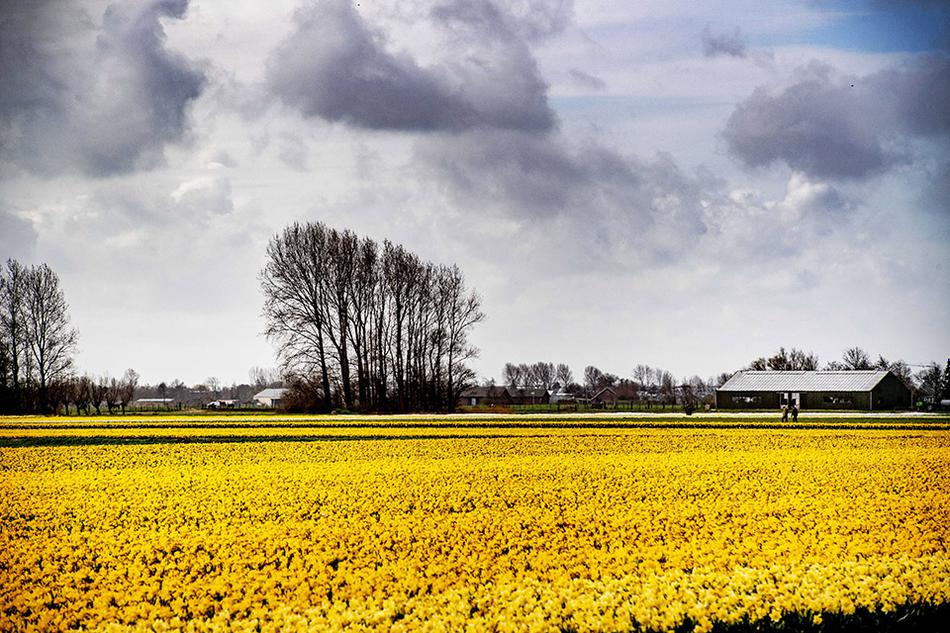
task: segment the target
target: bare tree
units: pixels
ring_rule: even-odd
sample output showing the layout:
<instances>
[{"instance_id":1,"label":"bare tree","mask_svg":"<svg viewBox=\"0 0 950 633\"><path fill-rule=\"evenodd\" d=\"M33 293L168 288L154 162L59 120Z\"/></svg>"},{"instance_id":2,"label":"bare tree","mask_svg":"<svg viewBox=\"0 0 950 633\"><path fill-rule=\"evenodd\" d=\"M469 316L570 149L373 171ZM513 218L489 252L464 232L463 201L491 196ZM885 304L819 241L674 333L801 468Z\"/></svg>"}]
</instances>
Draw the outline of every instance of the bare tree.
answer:
<instances>
[{"instance_id":1,"label":"bare tree","mask_svg":"<svg viewBox=\"0 0 950 633\"><path fill-rule=\"evenodd\" d=\"M205 384L207 386L208 390L212 392L213 398L217 399L219 392L221 388L221 382L219 378L212 376L206 379Z\"/></svg>"},{"instance_id":2,"label":"bare tree","mask_svg":"<svg viewBox=\"0 0 950 633\"><path fill-rule=\"evenodd\" d=\"M845 350L842 357L842 361L845 369L852 370L866 370L872 368L868 354L864 350L859 347L853 347Z\"/></svg>"},{"instance_id":3,"label":"bare tree","mask_svg":"<svg viewBox=\"0 0 950 633\"><path fill-rule=\"evenodd\" d=\"M781 346L776 353L769 357L760 357L754 360L750 363L748 368L752 370L763 371L769 370L773 371L808 370L816 370L818 367L818 357L814 353L801 350L793 347L789 350Z\"/></svg>"},{"instance_id":4,"label":"bare tree","mask_svg":"<svg viewBox=\"0 0 950 633\"><path fill-rule=\"evenodd\" d=\"M272 386L279 382L278 372L272 368L265 368L254 366L249 371L249 378L252 386L259 390Z\"/></svg>"},{"instance_id":5,"label":"bare tree","mask_svg":"<svg viewBox=\"0 0 950 633\"><path fill-rule=\"evenodd\" d=\"M672 404L675 400L675 380L671 372L663 370L661 370L658 376L658 383L660 387L660 391L666 402Z\"/></svg>"},{"instance_id":6,"label":"bare tree","mask_svg":"<svg viewBox=\"0 0 950 633\"><path fill-rule=\"evenodd\" d=\"M87 415L90 413L90 405L93 400L93 389L94 381L89 375L83 375L76 380L75 387L73 394L73 399L76 404L78 413L80 409Z\"/></svg>"},{"instance_id":7,"label":"bare tree","mask_svg":"<svg viewBox=\"0 0 950 633\"><path fill-rule=\"evenodd\" d=\"M635 380L640 386L641 388L649 385L653 372L651 366L644 364L638 364L633 370L632 374Z\"/></svg>"},{"instance_id":8,"label":"bare tree","mask_svg":"<svg viewBox=\"0 0 950 633\"><path fill-rule=\"evenodd\" d=\"M100 379L91 379L90 392L90 400L92 405L96 410L96 415L101 415L101 406L107 397L109 388L109 378L103 375Z\"/></svg>"},{"instance_id":9,"label":"bare tree","mask_svg":"<svg viewBox=\"0 0 950 633\"><path fill-rule=\"evenodd\" d=\"M71 369L78 339L78 332L70 325L67 305L57 276L45 263L37 267L31 268L28 277L25 307L27 343L36 366L41 399L46 397L45 392L52 381L66 378Z\"/></svg>"},{"instance_id":10,"label":"bare tree","mask_svg":"<svg viewBox=\"0 0 950 633\"><path fill-rule=\"evenodd\" d=\"M595 366L586 366L584 372L584 386L588 393L588 395L594 395L594 392L600 387L603 375L603 372Z\"/></svg>"},{"instance_id":11,"label":"bare tree","mask_svg":"<svg viewBox=\"0 0 950 633\"><path fill-rule=\"evenodd\" d=\"M717 376L708 380L709 384L713 384L717 387L721 387L723 385L731 378L733 374L723 372Z\"/></svg>"},{"instance_id":12,"label":"bare tree","mask_svg":"<svg viewBox=\"0 0 950 633\"><path fill-rule=\"evenodd\" d=\"M533 374L535 381L537 387L544 389L550 389L555 381L556 372L554 363L539 361L532 366Z\"/></svg>"},{"instance_id":13,"label":"bare tree","mask_svg":"<svg viewBox=\"0 0 950 633\"><path fill-rule=\"evenodd\" d=\"M445 308L445 318L447 338L446 352L447 388L446 401L448 411L453 411L462 391L474 379L474 374L464 363L477 355L477 350L468 343L468 333L474 325L484 320L485 316L481 309L480 299L474 291L467 292L461 270L456 265L442 270L441 274L442 284L442 291L439 303Z\"/></svg>"},{"instance_id":14,"label":"bare tree","mask_svg":"<svg viewBox=\"0 0 950 633\"><path fill-rule=\"evenodd\" d=\"M118 406L121 401L122 389L122 383L117 379L113 377L112 378L104 379L106 386L104 397L106 402L109 414L111 415Z\"/></svg>"},{"instance_id":15,"label":"bare tree","mask_svg":"<svg viewBox=\"0 0 950 633\"><path fill-rule=\"evenodd\" d=\"M563 363L559 363L556 368L555 377L562 389L574 381L573 374L569 366Z\"/></svg>"},{"instance_id":16,"label":"bare tree","mask_svg":"<svg viewBox=\"0 0 950 633\"><path fill-rule=\"evenodd\" d=\"M888 370L895 374L904 384L908 389L913 390L915 387L913 379L913 372L907 363L902 360L899 360L889 364Z\"/></svg>"},{"instance_id":17,"label":"bare tree","mask_svg":"<svg viewBox=\"0 0 950 633\"><path fill-rule=\"evenodd\" d=\"M123 415L124 415L127 408L134 398L135 391L137 387L139 379L139 374L133 369L129 368L125 372L121 383L120 400L119 400Z\"/></svg>"},{"instance_id":18,"label":"bare tree","mask_svg":"<svg viewBox=\"0 0 950 633\"><path fill-rule=\"evenodd\" d=\"M264 315L267 322L266 335L278 344L278 355L286 373L302 376L318 375L325 409L331 408L330 376L329 372L326 285L323 281L328 265L328 229L322 223L293 224L271 240L267 248L268 262L259 277L265 297Z\"/></svg>"},{"instance_id":19,"label":"bare tree","mask_svg":"<svg viewBox=\"0 0 950 633\"><path fill-rule=\"evenodd\" d=\"M9 386L12 392L14 410L19 409L22 390L29 381L27 368L29 352L25 308L29 270L10 258L0 276L0 350L2 350L4 363L4 386Z\"/></svg>"},{"instance_id":20,"label":"bare tree","mask_svg":"<svg viewBox=\"0 0 950 633\"><path fill-rule=\"evenodd\" d=\"M792 348L789 354L790 369L795 370L800 370L813 371L818 369L819 363L818 356L812 352L807 353L802 350Z\"/></svg>"},{"instance_id":21,"label":"bare tree","mask_svg":"<svg viewBox=\"0 0 950 633\"><path fill-rule=\"evenodd\" d=\"M924 399L932 404L938 403L942 395L944 388L944 377L940 365L932 361L929 365L917 372L916 377L918 388Z\"/></svg>"},{"instance_id":22,"label":"bare tree","mask_svg":"<svg viewBox=\"0 0 950 633\"><path fill-rule=\"evenodd\" d=\"M508 362L505 365L502 372L502 379L505 385L510 387L517 388L523 384L523 374L521 366L517 364Z\"/></svg>"}]
</instances>

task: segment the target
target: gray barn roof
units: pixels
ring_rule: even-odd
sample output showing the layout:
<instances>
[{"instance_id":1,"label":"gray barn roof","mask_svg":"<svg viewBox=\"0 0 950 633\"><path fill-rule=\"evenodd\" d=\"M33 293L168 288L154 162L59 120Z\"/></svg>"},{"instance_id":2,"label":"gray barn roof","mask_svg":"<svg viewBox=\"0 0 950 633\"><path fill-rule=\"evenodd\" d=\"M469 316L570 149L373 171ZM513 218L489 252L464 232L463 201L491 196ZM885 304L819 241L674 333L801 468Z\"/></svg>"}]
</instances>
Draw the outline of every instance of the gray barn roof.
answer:
<instances>
[{"instance_id":1,"label":"gray barn roof","mask_svg":"<svg viewBox=\"0 0 950 633\"><path fill-rule=\"evenodd\" d=\"M736 392L755 391L784 392L861 392L870 391L890 372L874 370L829 371L737 371L718 391Z\"/></svg>"},{"instance_id":2,"label":"gray barn roof","mask_svg":"<svg viewBox=\"0 0 950 633\"><path fill-rule=\"evenodd\" d=\"M463 391L460 395L461 398L481 397L481 398L500 397L509 393L505 387L497 386L477 386Z\"/></svg>"},{"instance_id":3,"label":"gray barn roof","mask_svg":"<svg viewBox=\"0 0 950 633\"><path fill-rule=\"evenodd\" d=\"M253 398L257 399L262 398L278 399L283 397L283 395L289 390L286 388L267 388L254 395Z\"/></svg>"}]
</instances>

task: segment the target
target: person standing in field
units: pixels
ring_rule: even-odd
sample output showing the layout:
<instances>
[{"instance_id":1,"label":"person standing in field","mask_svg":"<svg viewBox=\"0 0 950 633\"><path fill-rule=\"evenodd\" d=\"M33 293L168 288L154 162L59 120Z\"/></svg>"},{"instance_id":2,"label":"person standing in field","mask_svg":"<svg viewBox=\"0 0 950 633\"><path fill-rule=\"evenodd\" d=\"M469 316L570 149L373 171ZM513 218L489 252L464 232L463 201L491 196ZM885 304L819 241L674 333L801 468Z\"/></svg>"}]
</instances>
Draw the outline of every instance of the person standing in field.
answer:
<instances>
[{"instance_id":1,"label":"person standing in field","mask_svg":"<svg viewBox=\"0 0 950 633\"><path fill-rule=\"evenodd\" d=\"M789 414L788 405L784 403L782 405L782 422L784 423L788 421Z\"/></svg>"},{"instance_id":2,"label":"person standing in field","mask_svg":"<svg viewBox=\"0 0 950 633\"><path fill-rule=\"evenodd\" d=\"M797 403L796 402L793 406L792 411L792 421L793 423L797 423L799 411L799 408Z\"/></svg>"}]
</instances>

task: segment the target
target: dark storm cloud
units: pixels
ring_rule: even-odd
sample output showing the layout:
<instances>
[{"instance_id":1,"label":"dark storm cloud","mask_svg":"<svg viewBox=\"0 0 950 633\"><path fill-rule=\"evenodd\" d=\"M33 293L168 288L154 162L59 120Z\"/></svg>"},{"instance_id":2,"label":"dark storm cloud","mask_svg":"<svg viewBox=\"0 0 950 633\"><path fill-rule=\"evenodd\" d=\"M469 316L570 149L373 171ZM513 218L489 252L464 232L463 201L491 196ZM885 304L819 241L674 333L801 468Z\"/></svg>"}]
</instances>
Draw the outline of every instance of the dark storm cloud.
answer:
<instances>
[{"instance_id":1,"label":"dark storm cloud","mask_svg":"<svg viewBox=\"0 0 950 633\"><path fill-rule=\"evenodd\" d=\"M547 103L546 88L529 49L495 6L483 1L454 3L438 6L431 15L438 28L452 37L445 61L433 67L421 67L409 54L387 52L381 35L370 30L348 0L323 0L302 6L295 14L293 33L275 50L268 61L268 83L272 92L288 105L305 115L372 129L405 130L462 130L480 126L524 130L548 130L554 125L554 115Z\"/></svg>"},{"instance_id":2,"label":"dark storm cloud","mask_svg":"<svg viewBox=\"0 0 950 633\"><path fill-rule=\"evenodd\" d=\"M702 178L684 174L669 157L661 156L649 161L623 155L600 145L573 146L556 136L539 136L519 132L496 131L464 134L450 138L426 139L419 143L416 156L425 173L452 196L454 205L474 215L504 217L535 226L543 232L549 221L567 222L581 227L580 240L598 233L627 241L642 236L644 249L656 252L671 248L670 235L697 236L706 232L701 201L709 184Z\"/></svg>"},{"instance_id":3,"label":"dark storm cloud","mask_svg":"<svg viewBox=\"0 0 950 633\"><path fill-rule=\"evenodd\" d=\"M950 100L950 61L945 57L931 57L860 78L839 77L830 67L814 62L805 70L797 82L776 94L760 87L734 110L722 132L730 151L748 167L758 167L781 161L794 169L818 178L864 179L907 160L906 141L915 137L945 141L950 127L950 114L946 105Z\"/></svg>"},{"instance_id":4,"label":"dark storm cloud","mask_svg":"<svg viewBox=\"0 0 950 633\"><path fill-rule=\"evenodd\" d=\"M0 29L0 67L1 71L0 130L3 158L44 176L72 171L94 176L106 176L150 167L162 162L165 144L181 140L187 130L187 107L200 95L205 82L204 74L181 56L166 49L162 18L183 19L188 0L156 0L146 3L111 4L104 13L99 32L85 15L62 2L17 3L10 11L5 7Z\"/></svg>"},{"instance_id":5,"label":"dark storm cloud","mask_svg":"<svg viewBox=\"0 0 950 633\"><path fill-rule=\"evenodd\" d=\"M731 33L726 33L714 34L708 26L701 33L703 52L706 57L727 56L742 58L747 56L746 46L739 28L738 27Z\"/></svg>"},{"instance_id":6,"label":"dark storm cloud","mask_svg":"<svg viewBox=\"0 0 950 633\"><path fill-rule=\"evenodd\" d=\"M476 232L497 236L500 249L516 249L536 268L550 272L633 270L692 261L697 257L712 257L715 261L744 265L751 259L766 258L772 260L798 256L848 223L862 204L834 185L794 174L782 199L768 201L753 191L736 190L705 167L687 173L670 156L662 154L647 159L618 152L599 143L573 143L560 134L538 135L497 130L424 137L417 143L412 173L432 187L424 195L447 198L438 205Z\"/></svg>"}]
</instances>

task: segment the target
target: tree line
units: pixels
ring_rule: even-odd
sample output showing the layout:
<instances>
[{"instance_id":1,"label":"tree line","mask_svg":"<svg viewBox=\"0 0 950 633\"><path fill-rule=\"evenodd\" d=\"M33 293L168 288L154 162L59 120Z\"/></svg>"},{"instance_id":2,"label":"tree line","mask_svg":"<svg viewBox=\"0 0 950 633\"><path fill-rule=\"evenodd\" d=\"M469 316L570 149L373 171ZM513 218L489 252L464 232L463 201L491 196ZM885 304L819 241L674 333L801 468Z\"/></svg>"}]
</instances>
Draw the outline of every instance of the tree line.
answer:
<instances>
[{"instance_id":1,"label":"tree line","mask_svg":"<svg viewBox=\"0 0 950 633\"><path fill-rule=\"evenodd\" d=\"M532 363L505 363L501 377L505 386L514 389L543 389L553 392L560 392L574 398L591 398L604 388L612 388L619 399L633 401L647 401L664 404L672 404L676 398L676 391L694 393L700 397L710 392L709 385L713 383L713 379L707 381L697 376L684 378L678 383L671 372L640 363L633 369L629 378L624 378L591 365L585 366L580 382L576 382L571 368L567 364L539 361Z\"/></svg>"},{"instance_id":2,"label":"tree line","mask_svg":"<svg viewBox=\"0 0 950 633\"><path fill-rule=\"evenodd\" d=\"M569 366L563 363L556 364L549 362L540 361L533 363L506 363L502 374L505 385L517 389L543 389L550 390L558 386L563 387L573 383L573 374Z\"/></svg>"},{"instance_id":3,"label":"tree line","mask_svg":"<svg viewBox=\"0 0 950 633\"><path fill-rule=\"evenodd\" d=\"M622 377L590 365L586 366L580 383L574 381L570 367L563 363L555 364L550 362L518 363L508 362L503 366L502 377L504 385L515 389L542 388L552 392L560 392L578 398L589 398L606 387L613 389L618 399L634 402L646 401L663 404L709 399L717 387L721 386L736 372L724 372L705 379L697 375L676 379L670 371L644 364L634 366L628 377ZM841 358L821 365L816 354L795 348L780 347L774 354L757 358L741 369L765 371L820 370L846 371L857 370L878 370L891 371L916 395L924 402L936 404L939 400L950 398L950 359L944 369L934 361L915 371L903 360L890 361L881 354L875 359L860 347L852 347L844 350Z\"/></svg>"},{"instance_id":4,"label":"tree line","mask_svg":"<svg viewBox=\"0 0 950 633\"><path fill-rule=\"evenodd\" d=\"M335 408L396 412L421 410L452 411L462 390L471 384L474 374L465 364L478 353L468 340L470 329L484 318L478 295L468 289L458 266L435 265L388 241L379 243L346 230L340 231L321 223L295 223L269 240L266 265L259 275L264 297L265 334L275 344L282 369L290 379L290 391L283 399L292 408L329 410Z\"/></svg>"}]
</instances>

